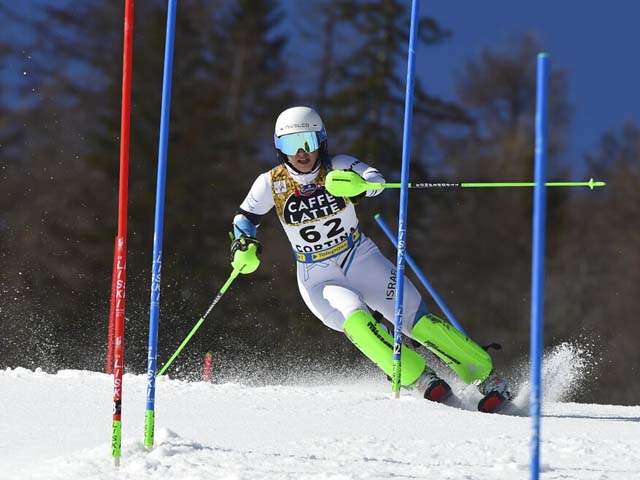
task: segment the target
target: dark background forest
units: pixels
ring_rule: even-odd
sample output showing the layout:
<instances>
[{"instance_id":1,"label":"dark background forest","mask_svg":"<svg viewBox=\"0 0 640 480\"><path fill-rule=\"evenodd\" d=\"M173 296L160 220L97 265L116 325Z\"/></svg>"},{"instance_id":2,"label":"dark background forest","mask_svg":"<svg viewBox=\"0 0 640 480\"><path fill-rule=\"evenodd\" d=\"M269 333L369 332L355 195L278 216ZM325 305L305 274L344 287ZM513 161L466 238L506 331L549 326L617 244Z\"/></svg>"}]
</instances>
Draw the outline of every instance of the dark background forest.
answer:
<instances>
[{"instance_id":1,"label":"dark background forest","mask_svg":"<svg viewBox=\"0 0 640 480\"><path fill-rule=\"evenodd\" d=\"M164 363L207 308L230 273L228 234L232 217L256 176L276 164L271 135L278 112L297 104L315 105L327 125L330 153L349 153L379 168L389 181L399 181L410 2L387 0L324 0L305 4L304 13L315 25L314 33L293 39L285 17L292 13L276 0L181 0L177 15L166 194L158 364ZM85 1L41 3L35 12L8 2L0 4L0 330L0 367L104 370L114 241L117 231L122 52L124 2ZM619 131L605 131L594 151L583 152L583 168L561 161L573 113L568 97L571 79L561 64L551 63L549 118L549 180L606 180L605 189L548 189L545 324L545 347L571 342L588 350L591 363L584 387L572 400L638 405L640 386L633 381L639 369L640 265L640 126L628 121ZM409 195L408 250L465 329L479 343L501 342L503 350L495 353L496 365L505 369L527 362L529 349L532 191L528 189L413 190ZM429 92L428 79L416 77L410 178L422 181L529 181L533 178L535 75L536 37L526 32L502 48L484 49L474 58L462 59L454 99L441 99ZM184 377L198 371L204 352L213 351L216 374L248 381L289 381L308 372L330 371L337 375L366 365L345 337L328 329L307 311L295 286L294 259L275 214L258 230L263 249L261 268L254 274L238 278L169 372ZM165 0L137 2L135 12L129 198L125 363L126 372L146 372L153 232L166 12ZM395 251L372 218L377 211L396 230L399 193L389 191L357 207L364 231L395 261ZM436 19L422 15L418 48L435 49L456 34ZM442 314L423 289L432 311Z\"/></svg>"}]
</instances>

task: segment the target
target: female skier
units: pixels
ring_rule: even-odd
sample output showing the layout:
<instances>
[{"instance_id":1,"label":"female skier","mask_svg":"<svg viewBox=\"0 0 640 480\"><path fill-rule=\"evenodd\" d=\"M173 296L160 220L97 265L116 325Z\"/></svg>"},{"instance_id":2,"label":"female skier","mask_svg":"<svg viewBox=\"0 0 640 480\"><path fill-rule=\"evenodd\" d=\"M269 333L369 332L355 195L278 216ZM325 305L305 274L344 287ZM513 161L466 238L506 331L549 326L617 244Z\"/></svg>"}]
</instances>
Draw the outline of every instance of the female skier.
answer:
<instances>
[{"instance_id":1,"label":"female skier","mask_svg":"<svg viewBox=\"0 0 640 480\"><path fill-rule=\"evenodd\" d=\"M266 214L275 206L278 217L290 242L296 260L298 287L304 301L313 314L331 329L344 332L353 344L388 375L392 376L393 338L373 317L369 309L379 311L386 319L393 320L395 307L394 292L389 293L388 284L395 284L395 267L360 229L354 206L356 198L333 197L324 187L326 175L332 170L352 170L368 181L384 183L384 179L376 169L348 155L328 156L326 128L317 112L309 107L297 106L283 111L276 120L274 142L280 164L257 178L233 219L232 266L247 275L259 267L261 246L256 237L257 228ZM478 405L479 411L498 412L511 397L507 383L493 372L492 358L484 349L446 322L429 313L423 300L413 284L407 280L405 285L403 333L423 345L444 361L466 383L475 383L483 396ZM442 403L451 396L451 387L435 373L418 353L403 345L401 355L401 386L417 389L421 397ZM368 197L379 195L382 190L366 191Z\"/></svg>"}]
</instances>

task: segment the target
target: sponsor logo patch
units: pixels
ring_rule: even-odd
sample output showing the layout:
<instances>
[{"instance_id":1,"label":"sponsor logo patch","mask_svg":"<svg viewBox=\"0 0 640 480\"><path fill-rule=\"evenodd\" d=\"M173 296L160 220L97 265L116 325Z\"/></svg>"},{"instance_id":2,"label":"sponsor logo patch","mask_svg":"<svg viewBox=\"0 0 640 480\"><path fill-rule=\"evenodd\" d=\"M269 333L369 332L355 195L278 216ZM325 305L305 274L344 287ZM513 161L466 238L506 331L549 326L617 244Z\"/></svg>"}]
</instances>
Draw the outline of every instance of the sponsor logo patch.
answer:
<instances>
[{"instance_id":1,"label":"sponsor logo patch","mask_svg":"<svg viewBox=\"0 0 640 480\"><path fill-rule=\"evenodd\" d=\"M345 209L346 205L345 199L341 197L335 197L331 195L323 188L318 188L314 185L313 191L303 194L301 190L300 195L295 194L288 197L286 201L283 210L283 217L286 224L295 225L314 220L327 216L336 214Z\"/></svg>"},{"instance_id":2,"label":"sponsor logo patch","mask_svg":"<svg viewBox=\"0 0 640 480\"><path fill-rule=\"evenodd\" d=\"M315 184L306 184L308 185L304 185L301 189L296 189L295 191L295 195L298 196L309 196L313 194L317 189L319 187Z\"/></svg>"},{"instance_id":3,"label":"sponsor logo patch","mask_svg":"<svg viewBox=\"0 0 640 480\"><path fill-rule=\"evenodd\" d=\"M281 180L276 180L274 183L274 192L277 194L285 193L287 189L286 182L287 181Z\"/></svg>"}]
</instances>

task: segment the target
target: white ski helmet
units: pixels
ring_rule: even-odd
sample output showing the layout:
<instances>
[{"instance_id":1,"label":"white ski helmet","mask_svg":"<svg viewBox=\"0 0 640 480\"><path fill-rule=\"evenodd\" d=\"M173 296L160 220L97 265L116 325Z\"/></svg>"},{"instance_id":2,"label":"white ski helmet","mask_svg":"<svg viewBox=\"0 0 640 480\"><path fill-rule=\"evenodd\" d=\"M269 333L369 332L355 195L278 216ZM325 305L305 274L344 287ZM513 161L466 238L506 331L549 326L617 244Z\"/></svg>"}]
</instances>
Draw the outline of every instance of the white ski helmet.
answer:
<instances>
[{"instance_id":1,"label":"white ski helmet","mask_svg":"<svg viewBox=\"0 0 640 480\"><path fill-rule=\"evenodd\" d=\"M286 155L295 155L301 148L308 152L312 152L323 147L323 153L326 153L326 142L327 138L326 131L322 120L318 113L312 108L303 106L296 106L283 111L278 117L276 121L274 135L274 144L279 153L283 155L286 161Z\"/></svg>"}]
</instances>

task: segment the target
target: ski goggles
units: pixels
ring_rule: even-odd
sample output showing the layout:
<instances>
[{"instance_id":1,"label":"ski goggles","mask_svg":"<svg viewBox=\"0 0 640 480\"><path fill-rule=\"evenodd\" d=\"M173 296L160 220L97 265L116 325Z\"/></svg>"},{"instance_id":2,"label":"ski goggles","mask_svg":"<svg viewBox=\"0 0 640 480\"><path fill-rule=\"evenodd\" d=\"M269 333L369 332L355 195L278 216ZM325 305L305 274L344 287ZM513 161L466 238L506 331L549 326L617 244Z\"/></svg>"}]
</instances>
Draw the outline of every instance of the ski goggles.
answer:
<instances>
[{"instance_id":1,"label":"ski goggles","mask_svg":"<svg viewBox=\"0 0 640 480\"><path fill-rule=\"evenodd\" d=\"M309 153L313 152L319 148L321 143L324 139L323 132L300 132L298 133L293 133L274 138L276 148L286 155L294 155L301 149Z\"/></svg>"}]
</instances>

